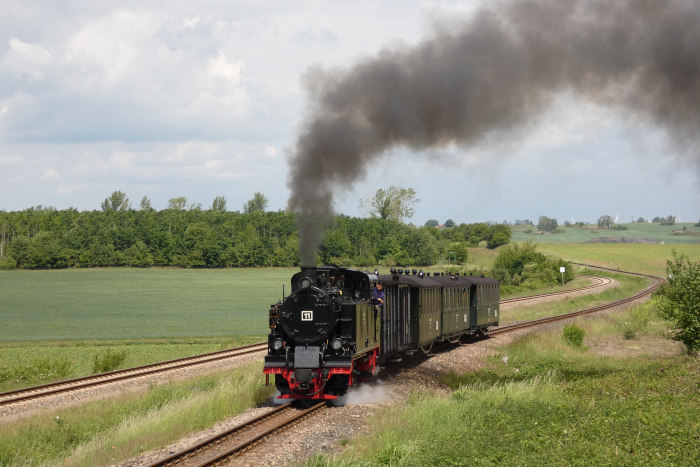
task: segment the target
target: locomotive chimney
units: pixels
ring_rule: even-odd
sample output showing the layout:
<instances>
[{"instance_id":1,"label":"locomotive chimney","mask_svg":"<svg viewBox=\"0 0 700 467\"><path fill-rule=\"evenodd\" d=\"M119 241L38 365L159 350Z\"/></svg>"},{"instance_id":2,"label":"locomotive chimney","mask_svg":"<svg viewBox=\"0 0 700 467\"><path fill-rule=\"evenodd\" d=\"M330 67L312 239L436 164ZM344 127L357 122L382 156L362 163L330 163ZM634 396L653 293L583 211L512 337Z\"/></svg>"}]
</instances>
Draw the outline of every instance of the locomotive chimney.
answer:
<instances>
[{"instance_id":1,"label":"locomotive chimney","mask_svg":"<svg viewBox=\"0 0 700 467\"><path fill-rule=\"evenodd\" d=\"M313 266L302 266L301 269L301 277L303 278L305 277L311 280L311 284L316 284L316 272L317 268Z\"/></svg>"}]
</instances>

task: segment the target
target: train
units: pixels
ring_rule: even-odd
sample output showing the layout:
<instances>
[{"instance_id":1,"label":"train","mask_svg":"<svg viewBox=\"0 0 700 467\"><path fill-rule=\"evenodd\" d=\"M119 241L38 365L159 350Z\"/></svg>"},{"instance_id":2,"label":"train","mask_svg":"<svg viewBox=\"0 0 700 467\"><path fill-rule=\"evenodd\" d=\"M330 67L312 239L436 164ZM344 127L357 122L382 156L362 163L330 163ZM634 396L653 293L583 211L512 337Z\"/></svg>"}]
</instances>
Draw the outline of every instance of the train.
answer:
<instances>
[{"instance_id":1,"label":"train","mask_svg":"<svg viewBox=\"0 0 700 467\"><path fill-rule=\"evenodd\" d=\"M291 278L291 293L269 309L268 353L265 357L263 371L269 386L271 376L281 399L335 399L345 394L350 386L371 376L378 366L420 351L429 353L435 343L445 341L456 343L465 335L487 335L489 327L498 325L500 281L482 276L469 276L447 273L425 273L414 270L391 268L389 276L334 266L303 267ZM375 299L374 289L378 283L384 286L384 304Z\"/></svg>"}]
</instances>

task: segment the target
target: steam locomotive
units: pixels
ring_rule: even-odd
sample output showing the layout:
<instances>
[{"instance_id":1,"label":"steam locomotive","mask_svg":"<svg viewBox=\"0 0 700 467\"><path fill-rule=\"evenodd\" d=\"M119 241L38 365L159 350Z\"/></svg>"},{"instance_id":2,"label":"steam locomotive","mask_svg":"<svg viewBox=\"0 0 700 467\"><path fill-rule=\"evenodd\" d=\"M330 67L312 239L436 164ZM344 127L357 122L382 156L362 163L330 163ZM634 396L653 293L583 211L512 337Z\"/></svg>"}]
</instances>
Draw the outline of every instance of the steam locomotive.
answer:
<instances>
[{"instance_id":1,"label":"steam locomotive","mask_svg":"<svg viewBox=\"0 0 700 467\"><path fill-rule=\"evenodd\" d=\"M378 365L400 356L420 350L428 353L435 342L443 341L458 342L463 335L487 333L489 327L499 324L499 281L489 278L438 273L434 274L392 268L390 275L381 275L332 266L316 267L304 267L291 278L292 292L280 303L270 306L269 319L268 354L265 358L264 371L268 385L272 374L281 398L306 399L334 399L342 395L360 378L370 376ZM385 298L383 307L373 302L373 284L384 283Z\"/></svg>"}]
</instances>

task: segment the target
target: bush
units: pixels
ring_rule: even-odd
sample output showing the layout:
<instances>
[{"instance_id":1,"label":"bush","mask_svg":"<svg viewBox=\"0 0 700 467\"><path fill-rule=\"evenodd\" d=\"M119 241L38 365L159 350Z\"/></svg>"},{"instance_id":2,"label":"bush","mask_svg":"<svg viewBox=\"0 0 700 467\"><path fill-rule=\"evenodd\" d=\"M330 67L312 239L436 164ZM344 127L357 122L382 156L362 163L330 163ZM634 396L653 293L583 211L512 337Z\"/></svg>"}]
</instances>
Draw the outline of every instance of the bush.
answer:
<instances>
[{"instance_id":1,"label":"bush","mask_svg":"<svg viewBox=\"0 0 700 467\"><path fill-rule=\"evenodd\" d=\"M16 269L17 267L17 263L15 259L10 257L7 257L0 260L0 270L9 270Z\"/></svg>"},{"instance_id":2,"label":"bush","mask_svg":"<svg viewBox=\"0 0 700 467\"><path fill-rule=\"evenodd\" d=\"M11 381L24 384L33 384L41 382L63 379L70 375L72 367L72 363L67 357L53 358L48 358L36 359L28 363L14 367L0 366L0 383Z\"/></svg>"},{"instance_id":3,"label":"bush","mask_svg":"<svg viewBox=\"0 0 700 467\"><path fill-rule=\"evenodd\" d=\"M583 340L585 336L585 331L579 327L574 324L565 325L562 336L565 343L570 346L574 348L582 348L583 344Z\"/></svg>"},{"instance_id":4,"label":"bush","mask_svg":"<svg viewBox=\"0 0 700 467\"><path fill-rule=\"evenodd\" d=\"M115 352L108 350L104 355L96 355L94 359L93 373L103 373L113 371L123 364L126 359L127 353L126 351L119 352Z\"/></svg>"},{"instance_id":5,"label":"bush","mask_svg":"<svg viewBox=\"0 0 700 467\"><path fill-rule=\"evenodd\" d=\"M672 321L678 330L674 338L684 343L689 353L695 353L700 352L700 262L692 262L684 255L677 256L677 252L673 250L673 261L667 260L668 284L659 291L659 311L663 317Z\"/></svg>"}]
</instances>

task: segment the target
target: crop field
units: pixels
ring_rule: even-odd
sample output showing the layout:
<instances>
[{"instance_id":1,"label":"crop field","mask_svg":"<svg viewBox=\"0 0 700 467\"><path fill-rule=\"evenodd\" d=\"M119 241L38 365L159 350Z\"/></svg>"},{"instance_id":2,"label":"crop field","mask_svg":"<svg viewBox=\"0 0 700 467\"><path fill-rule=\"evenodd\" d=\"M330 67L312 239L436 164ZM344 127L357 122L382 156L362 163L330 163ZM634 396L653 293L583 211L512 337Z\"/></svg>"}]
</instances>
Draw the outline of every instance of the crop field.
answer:
<instances>
[{"instance_id":1,"label":"crop field","mask_svg":"<svg viewBox=\"0 0 700 467\"><path fill-rule=\"evenodd\" d=\"M537 243L537 251L569 260L618 269L655 275L662 277L665 275L666 261L672 258L672 250L676 250L680 254L685 254L692 260L700 260L700 244L583 244Z\"/></svg>"},{"instance_id":2,"label":"crop field","mask_svg":"<svg viewBox=\"0 0 700 467\"><path fill-rule=\"evenodd\" d=\"M549 233L543 234L537 231L537 226L513 226L512 241L523 241L530 240L534 242L549 243L581 243L596 242L602 237L632 239L649 239L657 244L662 242L676 244L700 243L700 227L696 227L693 223L680 223L670 226L664 226L659 224L639 223L619 224L628 230L599 229L595 226L588 225L583 227L569 226L560 226L561 233Z\"/></svg>"},{"instance_id":3,"label":"crop field","mask_svg":"<svg viewBox=\"0 0 700 467\"><path fill-rule=\"evenodd\" d=\"M267 314L270 305L281 299L283 283L289 291L289 279L294 269L239 269L209 270L112 268L114 269L78 269L47 271L0 271L0 342L42 340L126 339L265 335L267 331Z\"/></svg>"}]
</instances>

